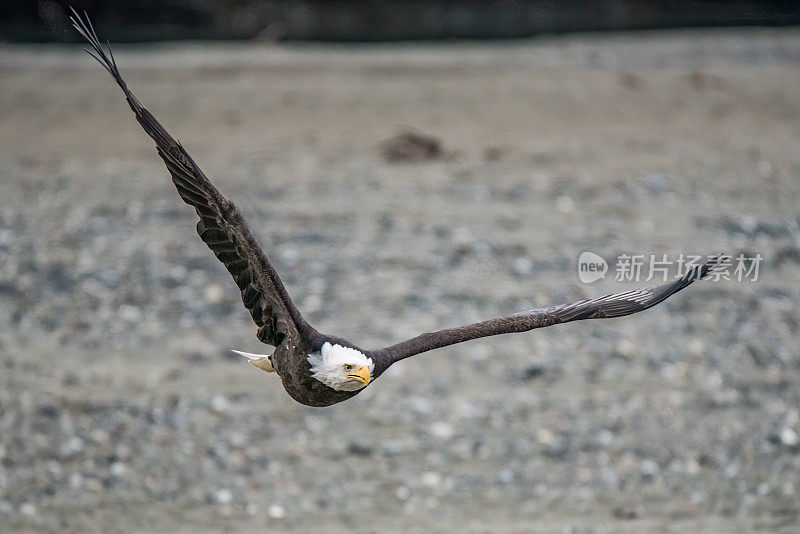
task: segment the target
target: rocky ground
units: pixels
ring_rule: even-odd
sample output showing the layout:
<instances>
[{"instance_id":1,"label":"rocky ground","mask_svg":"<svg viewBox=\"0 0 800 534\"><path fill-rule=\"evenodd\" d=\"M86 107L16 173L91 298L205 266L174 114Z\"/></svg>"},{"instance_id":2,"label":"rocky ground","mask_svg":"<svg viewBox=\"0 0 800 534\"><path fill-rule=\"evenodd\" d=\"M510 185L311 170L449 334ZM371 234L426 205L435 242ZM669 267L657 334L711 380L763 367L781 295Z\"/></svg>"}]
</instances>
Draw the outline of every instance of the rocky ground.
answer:
<instances>
[{"instance_id":1,"label":"rocky ground","mask_svg":"<svg viewBox=\"0 0 800 534\"><path fill-rule=\"evenodd\" d=\"M796 531L800 522L800 217L800 34L791 29L566 36L509 44L339 47L217 43L118 47L117 59L136 94L184 144L217 186L243 210L310 323L369 347L388 344L426 330L643 285L606 278L589 286L578 281L576 261L585 249L612 260L620 254L759 253L764 257L757 282L701 282L645 314L612 321L585 322L460 345L406 361L352 401L325 409L309 409L292 402L275 379L234 358L229 349L262 350L232 281L194 233L194 213L179 201L160 160L108 77L76 47L7 46L0 48L0 517L4 531L131 532L211 530L317 532L440 531L487 532ZM431 137L438 146L414 163L387 157L386 139L409 130Z\"/></svg>"}]
</instances>

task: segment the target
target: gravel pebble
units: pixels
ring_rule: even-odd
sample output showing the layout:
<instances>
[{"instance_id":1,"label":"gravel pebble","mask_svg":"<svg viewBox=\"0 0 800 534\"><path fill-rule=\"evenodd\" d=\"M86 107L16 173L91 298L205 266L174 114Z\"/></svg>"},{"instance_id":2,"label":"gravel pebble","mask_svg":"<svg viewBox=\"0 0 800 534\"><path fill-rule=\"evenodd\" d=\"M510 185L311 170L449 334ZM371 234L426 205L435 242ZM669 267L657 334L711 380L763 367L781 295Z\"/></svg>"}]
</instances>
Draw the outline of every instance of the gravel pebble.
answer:
<instances>
[{"instance_id":1,"label":"gravel pebble","mask_svg":"<svg viewBox=\"0 0 800 534\"><path fill-rule=\"evenodd\" d=\"M507 44L384 48L378 51L275 48L261 44L121 47L117 58L137 95L182 142L222 192L237 204L311 325L369 347L434 329L651 284L615 280L615 268L589 286L578 281L578 254L591 250L610 261L620 254L760 253L765 257L758 282L702 282L635 318L577 323L446 348L401 363L351 402L321 410L299 406L286 396L276 376L258 372L229 349L266 352L228 274L195 234L196 214L179 200L160 161L109 81L78 48L3 46L0 136L0 529L50 532L225 530L263 531L269 519L294 532L473 531L797 531L800 461L800 354L799 171L800 41L795 30L726 31L610 36L578 35ZM411 164L384 161L380 143L406 124L436 138L444 148ZM690 80L698 64L725 83L699 91ZM234 129L216 120L236 110L248 109ZM620 71L636 77L635 91L620 83ZM489 158L486 147L503 147Z\"/></svg>"}]
</instances>

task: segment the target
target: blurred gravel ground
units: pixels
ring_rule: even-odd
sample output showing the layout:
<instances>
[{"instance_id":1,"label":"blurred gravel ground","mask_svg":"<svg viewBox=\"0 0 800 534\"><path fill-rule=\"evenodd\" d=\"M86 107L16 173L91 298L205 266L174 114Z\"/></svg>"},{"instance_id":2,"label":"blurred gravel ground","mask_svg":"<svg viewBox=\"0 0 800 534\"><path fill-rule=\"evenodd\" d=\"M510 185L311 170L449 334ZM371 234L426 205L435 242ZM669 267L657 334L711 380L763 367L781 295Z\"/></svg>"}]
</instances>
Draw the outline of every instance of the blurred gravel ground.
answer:
<instances>
[{"instance_id":1,"label":"blurred gravel ground","mask_svg":"<svg viewBox=\"0 0 800 534\"><path fill-rule=\"evenodd\" d=\"M614 321L581 323L461 345L407 361L352 401L327 409L310 409L291 402L275 379L230 356L229 348L261 349L232 281L194 233L194 213L179 201L149 140L131 117L117 88L79 48L47 46L0 47L0 522L6 531L129 532L213 530L315 532L566 532L796 532L800 521L800 354L798 298L800 294L800 34L789 29L570 36L507 44L344 47L201 44L118 47L118 61L137 95L185 146L224 193L241 207L310 323L368 346L385 345L422 331L633 287L612 277L587 287L577 280L576 257L586 249L610 259L622 253L761 253L764 258L758 282L702 282L645 314ZM441 141L442 158L414 164L385 162L381 142L411 128Z\"/></svg>"}]
</instances>

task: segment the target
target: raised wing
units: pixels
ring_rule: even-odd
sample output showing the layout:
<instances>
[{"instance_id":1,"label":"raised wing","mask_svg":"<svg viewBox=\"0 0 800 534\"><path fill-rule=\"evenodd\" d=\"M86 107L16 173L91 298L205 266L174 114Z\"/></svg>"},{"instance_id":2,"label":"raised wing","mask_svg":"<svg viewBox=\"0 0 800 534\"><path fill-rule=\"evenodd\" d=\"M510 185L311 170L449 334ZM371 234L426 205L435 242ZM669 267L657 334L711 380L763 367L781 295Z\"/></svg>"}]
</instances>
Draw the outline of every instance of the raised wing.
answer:
<instances>
[{"instance_id":1,"label":"raised wing","mask_svg":"<svg viewBox=\"0 0 800 534\"><path fill-rule=\"evenodd\" d=\"M73 8L72 25L88 41L94 52L87 50L114 78L123 91L136 118L147 134L155 141L158 153L165 163L183 201L194 207L201 220L196 225L198 234L230 272L241 292L242 299L258 327L258 339L277 347L286 336L309 335L313 330L304 320L292 302L279 277L259 246L236 207L215 188L184 149L139 102L129 89L120 74L109 45L106 54L87 15L84 20Z\"/></svg>"},{"instance_id":2,"label":"raised wing","mask_svg":"<svg viewBox=\"0 0 800 534\"><path fill-rule=\"evenodd\" d=\"M369 355L376 361L376 375L382 372L395 362L408 357L435 349L478 338L502 334L522 332L577 320L620 317L642 311L658 304L695 281L706 277L716 268L724 264L725 256L716 256L702 266L696 266L688 270L686 274L674 282L650 288L644 288L561 305L535 309L508 316L420 335L387 348L374 351Z\"/></svg>"}]
</instances>

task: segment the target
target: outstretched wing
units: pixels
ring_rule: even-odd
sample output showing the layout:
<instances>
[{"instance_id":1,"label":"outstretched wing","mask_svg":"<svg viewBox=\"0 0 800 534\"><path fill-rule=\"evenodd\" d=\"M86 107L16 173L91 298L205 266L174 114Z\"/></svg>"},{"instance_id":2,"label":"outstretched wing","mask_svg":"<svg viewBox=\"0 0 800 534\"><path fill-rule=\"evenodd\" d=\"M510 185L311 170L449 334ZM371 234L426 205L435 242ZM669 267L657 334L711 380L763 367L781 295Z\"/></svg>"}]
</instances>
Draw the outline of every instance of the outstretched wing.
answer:
<instances>
[{"instance_id":1,"label":"outstretched wing","mask_svg":"<svg viewBox=\"0 0 800 534\"><path fill-rule=\"evenodd\" d=\"M691 268L685 275L673 282L655 287L639 289L561 305L535 309L508 316L471 324L465 326L423 334L387 348L374 351L369 355L376 361L376 375L382 372L395 362L423 352L482 337L527 331L557 324L586 319L611 318L633 314L645 310L658 304L695 281L706 277L717 267L724 264L725 256L718 256L713 258L704 265Z\"/></svg>"},{"instance_id":2,"label":"outstretched wing","mask_svg":"<svg viewBox=\"0 0 800 534\"><path fill-rule=\"evenodd\" d=\"M292 302L279 277L259 246L236 207L215 188L184 149L140 103L128 88L120 74L109 45L106 54L88 17L82 18L73 8L72 25L88 42L93 50L87 50L114 78L123 91L136 118L147 134L155 141L158 153L164 161L183 201L195 208L200 220L196 226L198 234L232 275L241 292L242 299L259 328L258 339L277 347L287 335L294 337L298 333L305 337L313 330L304 320Z\"/></svg>"}]
</instances>

